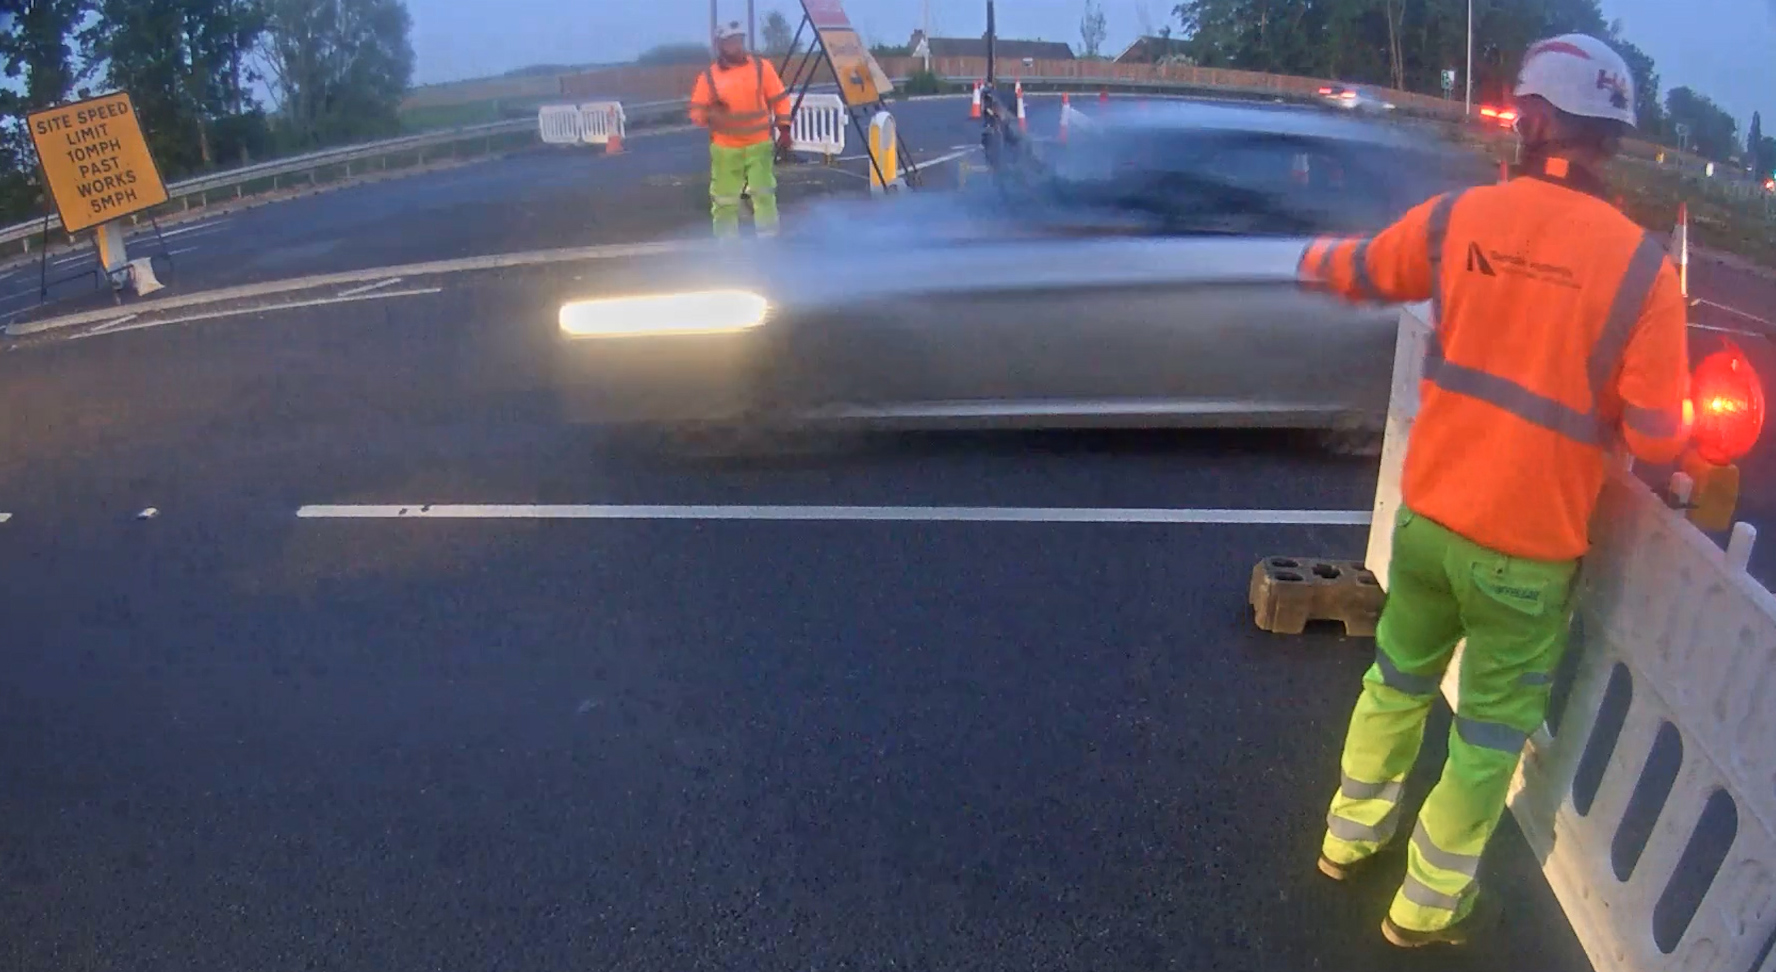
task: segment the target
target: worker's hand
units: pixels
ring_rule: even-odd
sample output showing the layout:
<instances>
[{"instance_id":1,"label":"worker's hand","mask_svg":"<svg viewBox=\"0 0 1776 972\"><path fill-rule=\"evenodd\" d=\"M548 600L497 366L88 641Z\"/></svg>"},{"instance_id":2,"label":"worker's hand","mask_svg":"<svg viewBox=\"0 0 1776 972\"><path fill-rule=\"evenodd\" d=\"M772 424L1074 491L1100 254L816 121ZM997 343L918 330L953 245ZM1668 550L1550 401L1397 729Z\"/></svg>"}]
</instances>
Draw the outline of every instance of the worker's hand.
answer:
<instances>
[{"instance_id":1,"label":"worker's hand","mask_svg":"<svg viewBox=\"0 0 1776 972\"><path fill-rule=\"evenodd\" d=\"M776 142L777 147L780 154L787 157L792 149L793 141L792 130L788 127L779 127Z\"/></svg>"}]
</instances>

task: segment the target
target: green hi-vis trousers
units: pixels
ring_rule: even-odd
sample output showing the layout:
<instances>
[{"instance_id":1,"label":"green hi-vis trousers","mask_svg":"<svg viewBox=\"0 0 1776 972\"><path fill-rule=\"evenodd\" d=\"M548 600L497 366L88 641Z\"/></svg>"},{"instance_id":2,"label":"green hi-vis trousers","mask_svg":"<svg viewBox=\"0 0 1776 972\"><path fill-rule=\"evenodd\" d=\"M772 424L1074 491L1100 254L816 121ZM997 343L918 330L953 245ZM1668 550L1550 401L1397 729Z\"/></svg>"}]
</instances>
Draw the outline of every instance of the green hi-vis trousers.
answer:
<instances>
[{"instance_id":1,"label":"green hi-vis trousers","mask_svg":"<svg viewBox=\"0 0 1776 972\"><path fill-rule=\"evenodd\" d=\"M750 193L753 205L755 230L760 237L774 236L778 232L779 220L776 194L775 145L768 140L738 149L711 145L711 177L710 188L715 235L720 239L739 236L741 199L743 193Z\"/></svg>"},{"instance_id":2,"label":"green hi-vis trousers","mask_svg":"<svg viewBox=\"0 0 1776 972\"><path fill-rule=\"evenodd\" d=\"M1353 713L1341 762L1341 786L1331 805L1322 851L1334 863L1351 864L1375 852L1395 838L1403 784L1419 753L1428 714L1456 644L1465 637L1458 704L1441 779L1426 798L1409 844L1407 875L1388 912L1395 925L1417 931L1441 930L1466 917L1473 908L1479 859L1505 808L1508 789L1529 734L1544 722L1553 676L1566 649L1577 561L1545 562L1510 557L1479 545L1410 510L1402 509L1396 521L1388 597L1377 631L1378 652Z\"/></svg>"}]
</instances>

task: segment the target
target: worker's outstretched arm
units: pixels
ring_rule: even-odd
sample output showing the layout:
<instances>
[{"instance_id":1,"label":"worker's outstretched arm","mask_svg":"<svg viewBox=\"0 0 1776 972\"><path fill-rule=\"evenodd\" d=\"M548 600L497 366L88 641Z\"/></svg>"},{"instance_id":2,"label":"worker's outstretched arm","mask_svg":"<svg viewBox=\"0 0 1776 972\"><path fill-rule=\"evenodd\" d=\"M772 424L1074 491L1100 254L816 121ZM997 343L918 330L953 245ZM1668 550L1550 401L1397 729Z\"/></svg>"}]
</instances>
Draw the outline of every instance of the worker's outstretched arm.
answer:
<instances>
[{"instance_id":1,"label":"worker's outstretched arm","mask_svg":"<svg viewBox=\"0 0 1776 972\"><path fill-rule=\"evenodd\" d=\"M1687 353L1687 311L1676 272L1668 259L1664 260L1625 350L1615 389L1622 404L1621 425L1625 442L1634 456L1648 462L1661 463L1675 460L1689 442L1691 420L1685 409L1689 380Z\"/></svg>"},{"instance_id":2,"label":"worker's outstretched arm","mask_svg":"<svg viewBox=\"0 0 1776 972\"><path fill-rule=\"evenodd\" d=\"M689 104L689 113L692 123L701 127L708 127L710 111L713 105L715 95L710 80L709 73L706 71L698 75Z\"/></svg>"},{"instance_id":3,"label":"worker's outstretched arm","mask_svg":"<svg viewBox=\"0 0 1776 972\"><path fill-rule=\"evenodd\" d=\"M1369 239L1318 239L1305 250L1299 265L1299 277L1306 284L1328 290L1348 300L1359 302L1407 303L1430 299L1432 288L1431 257L1428 238L1433 213L1442 196L1413 208L1394 224Z\"/></svg>"}]
</instances>

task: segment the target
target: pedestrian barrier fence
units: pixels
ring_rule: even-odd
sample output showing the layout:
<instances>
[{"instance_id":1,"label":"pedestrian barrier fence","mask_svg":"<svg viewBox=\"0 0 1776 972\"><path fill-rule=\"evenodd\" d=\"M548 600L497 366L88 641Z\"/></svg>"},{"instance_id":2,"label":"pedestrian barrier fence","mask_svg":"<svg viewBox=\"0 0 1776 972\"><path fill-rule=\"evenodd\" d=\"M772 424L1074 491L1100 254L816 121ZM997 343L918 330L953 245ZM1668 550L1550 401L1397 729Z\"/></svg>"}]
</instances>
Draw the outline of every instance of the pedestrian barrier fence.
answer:
<instances>
[{"instance_id":1,"label":"pedestrian barrier fence","mask_svg":"<svg viewBox=\"0 0 1776 972\"><path fill-rule=\"evenodd\" d=\"M811 93L804 96L792 120L792 151L831 156L841 155L846 147L846 128L848 120L845 104L839 95L828 93Z\"/></svg>"},{"instance_id":2,"label":"pedestrian barrier fence","mask_svg":"<svg viewBox=\"0 0 1776 972\"><path fill-rule=\"evenodd\" d=\"M541 141L547 144L564 145L579 144L583 137L583 123L579 105L544 105L539 110L538 122Z\"/></svg>"},{"instance_id":3,"label":"pedestrian barrier fence","mask_svg":"<svg viewBox=\"0 0 1776 972\"><path fill-rule=\"evenodd\" d=\"M1724 551L1622 466L1608 477L1575 591L1574 638L1558 677L1546 725L1529 739L1509 805L1584 948L1598 972L1776 972L1776 621L1776 598L1744 571L1750 548L1743 533ZM1407 435L1416 414L1419 380L1431 328L1422 305L1403 312L1367 565L1385 585ZM1459 649L1442 686L1452 706L1459 704Z\"/></svg>"},{"instance_id":4,"label":"pedestrian barrier fence","mask_svg":"<svg viewBox=\"0 0 1776 972\"><path fill-rule=\"evenodd\" d=\"M620 141L626 134L626 119L622 105L614 100L580 104L578 108L582 127L582 139L586 144L606 145L614 139Z\"/></svg>"}]
</instances>

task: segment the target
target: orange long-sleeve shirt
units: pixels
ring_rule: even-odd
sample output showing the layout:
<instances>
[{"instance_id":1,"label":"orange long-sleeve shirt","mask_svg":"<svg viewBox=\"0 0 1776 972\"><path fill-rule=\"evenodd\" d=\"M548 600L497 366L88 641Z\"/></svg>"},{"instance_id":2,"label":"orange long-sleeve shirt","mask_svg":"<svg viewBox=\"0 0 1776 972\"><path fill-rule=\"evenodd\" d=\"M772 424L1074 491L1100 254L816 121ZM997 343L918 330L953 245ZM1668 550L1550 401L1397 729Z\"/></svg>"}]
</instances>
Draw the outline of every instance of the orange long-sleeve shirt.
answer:
<instances>
[{"instance_id":1,"label":"orange long-sleeve shirt","mask_svg":"<svg viewBox=\"0 0 1776 972\"><path fill-rule=\"evenodd\" d=\"M1554 159L1545 171L1427 201L1369 240L1317 241L1302 255L1302 278L1355 301L1433 301L1435 331L1427 352L1419 412L1410 437L1402 486L1405 505L1477 543L1509 555L1544 560L1576 559L1589 549L1588 527L1606 474L1609 448L1619 440L1646 461L1663 462L1677 457L1689 439L1683 408L1688 388L1686 310L1675 270L1657 241L1598 196L1563 160Z\"/></svg>"},{"instance_id":2,"label":"orange long-sleeve shirt","mask_svg":"<svg viewBox=\"0 0 1776 972\"><path fill-rule=\"evenodd\" d=\"M775 67L764 59L751 55L744 63L733 65L716 62L699 75L690 100L689 111L693 123L710 129L712 144L728 148L741 148L769 141L774 124L787 127L790 123L791 99Z\"/></svg>"}]
</instances>

